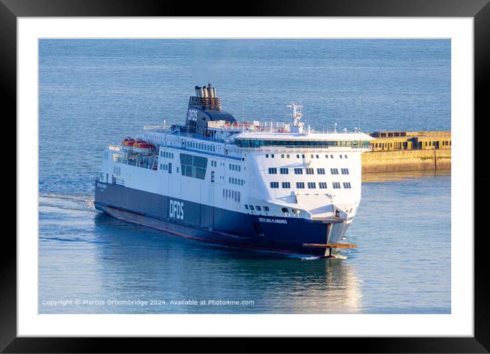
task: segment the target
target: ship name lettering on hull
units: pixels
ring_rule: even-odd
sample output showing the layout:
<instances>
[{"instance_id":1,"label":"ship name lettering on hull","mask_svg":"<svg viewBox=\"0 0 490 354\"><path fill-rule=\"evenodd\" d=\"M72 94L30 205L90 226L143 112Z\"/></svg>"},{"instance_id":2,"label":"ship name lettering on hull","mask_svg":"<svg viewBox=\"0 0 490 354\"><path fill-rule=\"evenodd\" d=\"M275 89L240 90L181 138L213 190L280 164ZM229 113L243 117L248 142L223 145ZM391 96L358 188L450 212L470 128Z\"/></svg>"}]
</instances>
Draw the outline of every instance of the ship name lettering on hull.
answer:
<instances>
[{"instance_id":1,"label":"ship name lettering on hull","mask_svg":"<svg viewBox=\"0 0 490 354\"><path fill-rule=\"evenodd\" d=\"M277 219L261 218L259 218L260 223L261 222L272 223L283 224L287 224L287 220Z\"/></svg>"}]
</instances>

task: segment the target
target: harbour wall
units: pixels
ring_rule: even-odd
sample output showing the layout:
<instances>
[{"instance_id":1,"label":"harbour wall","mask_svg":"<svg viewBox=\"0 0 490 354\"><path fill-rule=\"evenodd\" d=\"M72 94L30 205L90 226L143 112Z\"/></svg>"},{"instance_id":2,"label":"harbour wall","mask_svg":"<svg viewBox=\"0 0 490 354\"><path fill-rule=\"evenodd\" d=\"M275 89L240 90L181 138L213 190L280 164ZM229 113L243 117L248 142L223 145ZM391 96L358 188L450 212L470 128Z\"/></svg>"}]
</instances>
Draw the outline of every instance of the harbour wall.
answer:
<instances>
[{"instance_id":1,"label":"harbour wall","mask_svg":"<svg viewBox=\"0 0 490 354\"><path fill-rule=\"evenodd\" d=\"M362 154L362 173L381 172L415 171L417 170L451 170L451 149L434 149L432 150L411 150L389 151L373 151Z\"/></svg>"}]
</instances>

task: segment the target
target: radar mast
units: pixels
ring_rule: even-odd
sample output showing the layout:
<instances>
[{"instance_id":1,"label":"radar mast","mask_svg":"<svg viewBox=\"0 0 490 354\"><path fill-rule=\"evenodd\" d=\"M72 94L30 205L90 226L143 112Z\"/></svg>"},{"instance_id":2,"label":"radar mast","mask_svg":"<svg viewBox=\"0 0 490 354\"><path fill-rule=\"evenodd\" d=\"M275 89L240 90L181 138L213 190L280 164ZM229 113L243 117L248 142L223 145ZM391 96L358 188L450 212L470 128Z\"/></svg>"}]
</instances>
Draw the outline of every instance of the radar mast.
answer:
<instances>
[{"instance_id":1,"label":"radar mast","mask_svg":"<svg viewBox=\"0 0 490 354\"><path fill-rule=\"evenodd\" d=\"M301 110L303 106L298 104L293 103L288 105L285 107L292 108L292 113L290 114L292 117L292 123L291 132L294 133L303 133L304 131L303 127L304 123L300 122L301 117L302 119L302 114Z\"/></svg>"}]
</instances>

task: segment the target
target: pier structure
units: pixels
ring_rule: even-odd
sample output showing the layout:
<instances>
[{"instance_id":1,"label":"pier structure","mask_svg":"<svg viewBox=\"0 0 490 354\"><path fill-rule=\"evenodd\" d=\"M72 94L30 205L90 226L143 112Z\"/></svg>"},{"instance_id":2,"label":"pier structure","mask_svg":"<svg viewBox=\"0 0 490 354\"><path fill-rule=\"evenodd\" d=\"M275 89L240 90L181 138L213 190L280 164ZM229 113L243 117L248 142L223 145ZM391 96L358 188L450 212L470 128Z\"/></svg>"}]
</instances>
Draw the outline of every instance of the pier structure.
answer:
<instances>
[{"instance_id":1,"label":"pier structure","mask_svg":"<svg viewBox=\"0 0 490 354\"><path fill-rule=\"evenodd\" d=\"M451 170L451 131L433 131L417 132L395 131L381 131L369 134L376 139L370 141L370 149L371 151L362 155L362 167L363 173L378 172L392 172L405 171L428 170Z\"/></svg>"}]
</instances>

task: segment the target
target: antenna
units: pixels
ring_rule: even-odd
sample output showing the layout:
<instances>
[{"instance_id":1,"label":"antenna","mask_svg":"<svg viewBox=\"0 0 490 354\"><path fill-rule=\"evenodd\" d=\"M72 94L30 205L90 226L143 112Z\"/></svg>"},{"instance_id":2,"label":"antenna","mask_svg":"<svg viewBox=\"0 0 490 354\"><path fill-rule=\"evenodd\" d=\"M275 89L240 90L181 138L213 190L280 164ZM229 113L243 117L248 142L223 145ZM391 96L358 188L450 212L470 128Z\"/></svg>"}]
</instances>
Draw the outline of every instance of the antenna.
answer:
<instances>
[{"instance_id":1,"label":"antenna","mask_svg":"<svg viewBox=\"0 0 490 354\"><path fill-rule=\"evenodd\" d=\"M304 106L297 104L293 103L288 105L285 107L292 108L292 114L291 112L292 119L292 123L291 132L299 133L303 133L303 129L304 123L301 123L300 120L302 118L302 114L301 109Z\"/></svg>"}]
</instances>

